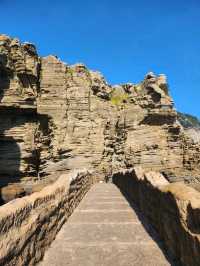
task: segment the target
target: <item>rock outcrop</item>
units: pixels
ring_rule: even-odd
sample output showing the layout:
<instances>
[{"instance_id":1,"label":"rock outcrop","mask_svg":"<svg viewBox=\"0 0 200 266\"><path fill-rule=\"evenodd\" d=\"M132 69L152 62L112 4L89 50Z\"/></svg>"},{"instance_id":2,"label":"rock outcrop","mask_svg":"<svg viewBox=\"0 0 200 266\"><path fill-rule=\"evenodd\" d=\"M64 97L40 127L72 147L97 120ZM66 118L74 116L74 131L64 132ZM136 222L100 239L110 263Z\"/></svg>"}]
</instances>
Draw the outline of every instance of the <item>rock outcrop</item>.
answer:
<instances>
[{"instance_id":1,"label":"rock outcrop","mask_svg":"<svg viewBox=\"0 0 200 266\"><path fill-rule=\"evenodd\" d=\"M194 116L178 112L178 119L181 124L184 128L185 129L185 133L190 137L188 138L192 138L195 143L200 143L200 122L198 118Z\"/></svg>"},{"instance_id":2,"label":"rock outcrop","mask_svg":"<svg viewBox=\"0 0 200 266\"><path fill-rule=\"evenodd\" d=\"M1 206L0 213L0 246L1 250L0 255L0 265L9 266L18 266L27 265L32 266L37 264L42 258L46 250L50 245L63 225L68 219L81 200L93 184L93 177L91 172L72 172L67 174L62 174L55 183L47 186L37 193L33 193L33 194Z\"/></svg>"},{"instance_id":3,"label":"rock outcrop","mask_svg":"<svg viewBox=\"0 0 200 266\"><path fill-rule=\"evenodd\" d=\"M200 242L199 217L199 210L200 206L199 202L200 198L200 194L192 188L181 183L169 183L162 174L152 171L148 172L144 172L140 166L135 168L116 172L112 177L114 182L120 189L124 195L128 198L130 205L134 203L148 221L148 224L152 225L159 235L164 244L167 252L173 260L172 265L195 266L199 265Z\"/></svg>"},{"instance_id":4,"label":"rock outcrop","mask_svg":"<svg viewBox=\"0 0 200 266\"><path fill-rule=\"evenodd\" d=\"M195 142L185 134L184 129L178 121L176 112L173 107L173 102L168 92L167 78L163 75L156 76L150 72L140 84L124 84L116 86L109 85L100 73L88 70L82 63L70 66L62 62L55 56L50 56L43 58L38 56L35 46L29 43L22 44L17 40L4 35L0 35L0 138L0 177L1 197L4 202L13 198L39 190L48 183L54 181L61 172L77 168L91 168L96 171L96 175L109 175L115 170L122 167L130 167L141 165L146 170L153 170L162 172L170 181L184 181L197 184L200 173L200 151L199 144Z\"/></svg>"}]
</instances>

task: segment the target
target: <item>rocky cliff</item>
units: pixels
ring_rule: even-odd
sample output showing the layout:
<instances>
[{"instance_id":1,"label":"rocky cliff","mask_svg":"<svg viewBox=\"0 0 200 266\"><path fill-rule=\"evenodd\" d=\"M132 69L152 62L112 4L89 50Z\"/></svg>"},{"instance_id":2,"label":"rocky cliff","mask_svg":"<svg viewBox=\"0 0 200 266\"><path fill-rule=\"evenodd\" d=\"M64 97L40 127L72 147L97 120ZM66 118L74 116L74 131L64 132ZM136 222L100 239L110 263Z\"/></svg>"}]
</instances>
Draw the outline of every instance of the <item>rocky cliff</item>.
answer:
<instances>
[{"instance_id":1,"label":"rocky cliff","mask_svg":"<svg viewBox=\"0 0 200 266\"><path fill-rule=\"evenodd\" d=\"M193 139L195 143L200 143L200 121L197 117L187 114L178 112L178 119L181 124L184 128L185 129L185 133L188 134L189 137Z\"/></svg>"},{"instance_id":2,"label":"rocky cliff","mask_svg":"<svg viewBox=\"0 0 200 266\"><path fill-rule=\"evenodd\" d=\"M166 77L162 75L157 76L149 72L140 84L125 84L114 86L109 85L100 73L88 70L82 63L71 66L64 63L54 56L50 56L43 58L39 57L35 45L28 43L22 43L17 39L4 35L0 35L0 171L1 202L3 202L38 190L49 182L53 182L60 172L78 168L90 168L96 171L96 175L109 176L113 170L141 165L145 170L153 170L162 172L170 181L183 181L197 185L200 174L200 146L191 139L185 132L183 126L179 123L176 112L173 107L173 102L169 94Z\"/></svg>"}]
</instances>

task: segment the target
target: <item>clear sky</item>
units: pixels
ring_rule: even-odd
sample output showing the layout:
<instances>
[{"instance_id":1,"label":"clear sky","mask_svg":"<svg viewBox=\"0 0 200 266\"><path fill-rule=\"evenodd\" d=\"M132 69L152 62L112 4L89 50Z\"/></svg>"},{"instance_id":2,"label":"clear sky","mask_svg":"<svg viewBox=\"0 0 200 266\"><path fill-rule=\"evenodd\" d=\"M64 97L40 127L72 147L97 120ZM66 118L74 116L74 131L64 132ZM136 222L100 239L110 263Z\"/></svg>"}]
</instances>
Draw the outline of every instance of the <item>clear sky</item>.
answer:
<instances>
[{"instance_id":1,"label":"clear sky","mask_svg":"<svg viewBox=\"0 0 200 266\"><path fill-rule=\"evenodd\" d=\"M130 82L136 83L142 80L145 74L150 71L157 73L165 73L168 77L171 92L178 110L200 116L200 0L98 0L48 0L37 0L33 1L17 0L0 0L0 11L1 15L0 32L19 38L23 41L28 41L36 44L40 55L54 54L69 64L83 62L91 69L100 71L111 84Z\"/></svg>"}]
</instances>

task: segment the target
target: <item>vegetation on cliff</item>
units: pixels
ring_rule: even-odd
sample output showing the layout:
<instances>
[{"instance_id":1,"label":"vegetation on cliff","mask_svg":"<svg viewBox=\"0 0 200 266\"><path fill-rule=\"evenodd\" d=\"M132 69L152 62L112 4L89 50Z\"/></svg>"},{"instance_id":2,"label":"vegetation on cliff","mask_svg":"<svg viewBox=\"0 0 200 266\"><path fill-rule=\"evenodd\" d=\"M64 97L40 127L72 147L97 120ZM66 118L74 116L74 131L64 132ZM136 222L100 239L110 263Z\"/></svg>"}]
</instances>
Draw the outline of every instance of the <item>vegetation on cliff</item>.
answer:
<instances>
[{"instance_id":1,"label":"vegetation on cliff","mask_svg":"<svg viewBox=\"0 0 200 266\"><path fill-rule=\"evenodd\" d=\"M200 128L200 120L196 117L192 115L179 112L178 113L178 119L181 124L184 128Z\"/></svg>"}]
</instances>

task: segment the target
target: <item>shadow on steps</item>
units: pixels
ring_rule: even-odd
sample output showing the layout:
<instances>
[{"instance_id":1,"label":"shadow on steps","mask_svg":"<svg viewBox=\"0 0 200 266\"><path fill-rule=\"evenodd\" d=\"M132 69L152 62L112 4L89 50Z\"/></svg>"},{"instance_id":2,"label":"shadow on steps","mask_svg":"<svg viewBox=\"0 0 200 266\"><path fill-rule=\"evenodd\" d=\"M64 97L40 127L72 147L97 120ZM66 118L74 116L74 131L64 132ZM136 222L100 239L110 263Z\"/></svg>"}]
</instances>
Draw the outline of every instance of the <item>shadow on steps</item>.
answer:
<instances>
[{"instance_id":1,"label":"shadow on steps","mask_svg":"<svg viewBox=\"0 0 200 266\"><path fill-rule=\"evenodd\" d=\"M141 212L136 205L130 198L121 188L116 185L114 181L113 182L119 189L128 202L130 206L136 214L138 218L142 224L145 230L159 247L166 259L170 264L172 266L183 266L180 262L176 260L176 261L171 258L168 254L166 248L153 227L154 226L151 226L146 218Z\"/></svg>"}]
</instances>

